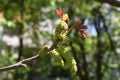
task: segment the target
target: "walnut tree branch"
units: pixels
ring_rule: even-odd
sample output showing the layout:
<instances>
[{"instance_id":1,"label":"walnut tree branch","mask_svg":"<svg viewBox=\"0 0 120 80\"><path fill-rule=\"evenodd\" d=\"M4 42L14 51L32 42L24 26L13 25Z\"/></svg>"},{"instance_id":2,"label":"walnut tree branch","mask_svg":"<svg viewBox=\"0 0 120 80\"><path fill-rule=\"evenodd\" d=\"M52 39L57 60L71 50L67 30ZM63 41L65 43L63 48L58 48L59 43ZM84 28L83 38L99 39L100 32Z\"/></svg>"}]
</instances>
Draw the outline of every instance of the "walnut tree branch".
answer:
<instances>
[{"instance_id":1,"label":"walnut tree branch","mask_svg":"<svg viewBox=\"0 0 120 80\"><path fill-rule=\"evenodd\" d=\"M26 67L26 65L27 63L37 59L40 57L40 54L38 54L36 55L31 57L20 61L15 64L8 66L7 66L0 68L0 71L5 71L15 69L21 67ZM55 49L57 45L61 40L59 38L58 41L57 39L49 49L48 51L50 51L54 49L54 47Z\"/></svg>"}]
</instances>

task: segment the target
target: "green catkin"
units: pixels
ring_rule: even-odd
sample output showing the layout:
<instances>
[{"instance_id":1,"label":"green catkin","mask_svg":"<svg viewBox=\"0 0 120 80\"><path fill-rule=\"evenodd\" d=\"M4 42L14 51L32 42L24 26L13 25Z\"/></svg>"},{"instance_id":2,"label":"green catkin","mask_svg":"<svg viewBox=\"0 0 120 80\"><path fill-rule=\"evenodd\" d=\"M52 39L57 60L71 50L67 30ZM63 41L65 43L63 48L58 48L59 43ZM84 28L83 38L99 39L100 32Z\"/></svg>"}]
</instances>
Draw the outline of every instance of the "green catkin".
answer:
<instances>
[{"instance_id":1,"label":"green catkin","mask_svg":"<svg viewBox=\"0 0 120 80\"><path fill-rule=\"evenodd\" d=\"M75 59L71 60L70 64L68 61L68 64L70 68L71 73L74 75L76 74L77 70L77 68L75 60L73 60Z\"/></svg>"},{"instance_id":2,"label":"green catkin","mask_svg":"<svg viewBox=\"0 0 120 80\"><path fill-rule=\"evenodd\" d=\"M71 53L69 53L69 49L70 51L69 47L65 47L67 48L64 48L64 53L63 51L62 57L63 55L70 69L72 74L75 75L77 71L77 69L76 62Z\"/></svg>"},{"instance_id":3,"label":"green catkin","mask_svg":"<svg viewBox=\"0 0 120 80\"><path fill-rule=\"evenodd\" d=\"M45 56L48 52L48 46L46 46L42 48L39 52L40 56Z\"/></svg>"},{"instance_id":4,"label":"green catkin","mask_svg":"<svg viewBox=\"0 0 120 80\"><path fill-rule=\"evenodd\" d=\"M70 48L69 47L65 47L65 46L60 45L58 46L58 50L61 54L63 58L64 56L64 58L66 61L67 66L69 67L72 74L75 75L77 71L76 61L75 60L71 53L69 52Z\"/></svg>"},{"instance_id":5,"label":"green catkin","mask_svg":"<svg viewBox=\"0 0 120 80\"><path fill-rule=\"evenodd\" d=\"M55 35L55 39L64 39L66 37L66 33L65 32L68 28L68 24L66 22L62 21L60 22L56 25Z\"/></svg>"},{"instance_id":6,"label":"green catkin","mask_svg":"<svg viewBox=\"0 0 120 80\"><path fill-rule=\"evenodd\" d=\"M53 50L48 53L55 59L56 65L63 66L64 66L64 62L62 58L58 52L57 53L56 49Z\"/></svg>"}]
</instances>

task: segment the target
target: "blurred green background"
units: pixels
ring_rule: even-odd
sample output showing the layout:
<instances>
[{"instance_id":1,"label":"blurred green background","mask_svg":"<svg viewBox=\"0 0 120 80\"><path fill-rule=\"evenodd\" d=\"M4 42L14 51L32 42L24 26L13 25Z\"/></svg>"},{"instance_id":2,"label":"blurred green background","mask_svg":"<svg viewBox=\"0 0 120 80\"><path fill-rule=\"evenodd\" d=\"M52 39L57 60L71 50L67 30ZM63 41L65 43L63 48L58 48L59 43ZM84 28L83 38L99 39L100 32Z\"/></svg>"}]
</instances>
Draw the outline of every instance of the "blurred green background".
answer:
<instances>
[{"instance_id":1,"label":"blurred green background","mask_svg":"<svg viewBox=\"0 0 120 80\"><path fill-rule=\"evenodd\" d=\"M70 26L72 26L76 20L82 20L84 24L88 26L88 28L89 36L84 40L81 38L79 33L74 30L73 29L69 36L69 42L65 44L71 47L71 51L77 63L78 71L76 75L75 76L71 75L70 70L66 68L63 68L59 66L55 66L55 63L52 57L48 56L44 57L40 57L40 59L35 60L29 63L27 67L28 68L20 68L8 71L0 72L0 80L120 80L120 24L120 7L116 7L108 4L106 3L101 3L100 0L0 0L0 67L11 65L23 59L28 58L34 55L45 45L52 45L53 41L53 35L55 28L55 26L60 20L57 15L55 11L55 10L59 8L63 8L65 12L69 14L70 20Z\"/></svg>"}]
</instances>

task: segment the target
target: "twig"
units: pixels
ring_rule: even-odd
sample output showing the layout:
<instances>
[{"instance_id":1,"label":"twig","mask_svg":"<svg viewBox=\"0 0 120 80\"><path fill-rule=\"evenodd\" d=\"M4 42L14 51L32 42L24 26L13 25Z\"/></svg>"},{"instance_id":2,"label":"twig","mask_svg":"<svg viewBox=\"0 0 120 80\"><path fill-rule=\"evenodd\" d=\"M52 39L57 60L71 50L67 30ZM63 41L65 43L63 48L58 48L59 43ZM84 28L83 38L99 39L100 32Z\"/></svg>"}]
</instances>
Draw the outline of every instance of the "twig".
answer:
<instances>
[{"instance_id":1,"label":"twig","mask_svg":"<svg viewBox=\"0 0 120 80\"><path fill-rule=\"evenodd\" d=\"M31 57L20 61L15 64L8 66L0 68L0 71L5 71L15 69L21 67L26 67L26 65L27 63L37 59L41 56L38 54L36 55ZM56 48L57 44L62 40L56 40L53 44L49 49L49 51L54 50L52 49Z\"/></svg>"},{"instance_id":2,"label":"twig","mask_svg":"<svg viewBox=\"0 0 120 80\"><path fill-rule=\"evenodd\" d=\"M30 62L38 58L39 56L39 54L38 54L34 56L20 61L15 64L8 66L0 68L0 71L5 71L13 69L20 67L26 67L26 63Z\"/></svg>"}]
</instances>

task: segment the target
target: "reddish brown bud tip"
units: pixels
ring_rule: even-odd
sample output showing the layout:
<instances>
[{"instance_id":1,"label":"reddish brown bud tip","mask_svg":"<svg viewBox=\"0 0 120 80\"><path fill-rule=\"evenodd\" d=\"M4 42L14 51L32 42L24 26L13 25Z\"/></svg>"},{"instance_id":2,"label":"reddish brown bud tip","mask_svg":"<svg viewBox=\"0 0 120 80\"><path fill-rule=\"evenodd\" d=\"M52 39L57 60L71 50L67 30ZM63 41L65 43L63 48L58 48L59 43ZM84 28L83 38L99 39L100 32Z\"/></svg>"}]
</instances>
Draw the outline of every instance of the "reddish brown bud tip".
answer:
<instances>
[{"instance_id":1,"label":"reddish brown bud tip","mask_svg":"<svg viewBox=\"0 0 120 80\"><path fill-rule=\"evenodd\" d=\"M56 9L56 11L57 15L61 18L63 16L64 12L62 8L58 9Z\"/></svg>"}]
</instances>

